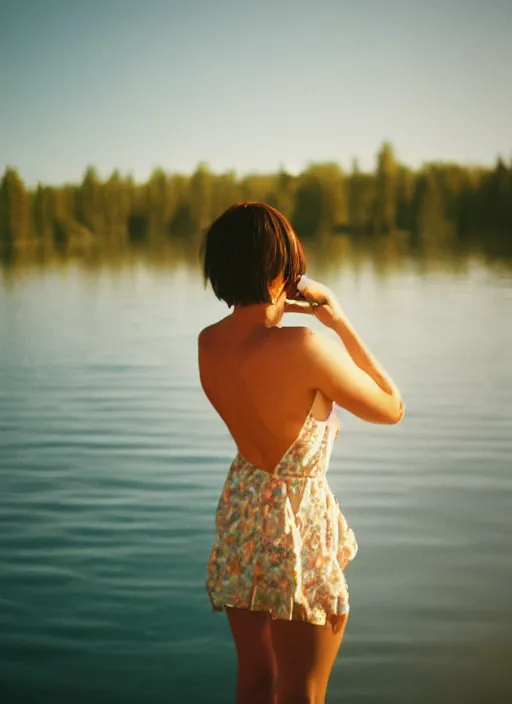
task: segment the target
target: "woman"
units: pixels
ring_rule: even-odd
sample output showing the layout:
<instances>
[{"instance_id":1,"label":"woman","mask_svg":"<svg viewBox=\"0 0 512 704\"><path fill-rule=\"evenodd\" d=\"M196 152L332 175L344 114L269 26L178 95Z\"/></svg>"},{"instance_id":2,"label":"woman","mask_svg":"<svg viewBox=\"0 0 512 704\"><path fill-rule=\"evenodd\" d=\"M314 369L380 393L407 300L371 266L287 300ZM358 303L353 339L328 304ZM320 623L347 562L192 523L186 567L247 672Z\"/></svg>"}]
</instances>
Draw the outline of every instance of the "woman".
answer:
<instances>
[{"instance_id":1,"label":"woman","mask_svg":"<svg viewBox=\"0 0 512 704\"><path fill-rule=\"evenodd\" d=\"M335 403L368 422L397 424L405 410L398 389L365 347L329 289L305 277L305 257L299 241L287 219L275 209L262 203L241 203L230 208L214 222L207 233L203 249L205 281L209 281L217 297L233 308L232 313L199 334L199 364L202 389L231 432L238 450L227 477L217 509L215 542L207 568L207 588L214 610L226 610L238 655L237 701L241 704L324 702L329 676L343 637L349 608L347 585L342 571L357 552L357 543L325 479L334 440L339 431ZM305 327L280 327L284 313L309 313L336 332L344 346Z\"/></svg>"}]
</instances>

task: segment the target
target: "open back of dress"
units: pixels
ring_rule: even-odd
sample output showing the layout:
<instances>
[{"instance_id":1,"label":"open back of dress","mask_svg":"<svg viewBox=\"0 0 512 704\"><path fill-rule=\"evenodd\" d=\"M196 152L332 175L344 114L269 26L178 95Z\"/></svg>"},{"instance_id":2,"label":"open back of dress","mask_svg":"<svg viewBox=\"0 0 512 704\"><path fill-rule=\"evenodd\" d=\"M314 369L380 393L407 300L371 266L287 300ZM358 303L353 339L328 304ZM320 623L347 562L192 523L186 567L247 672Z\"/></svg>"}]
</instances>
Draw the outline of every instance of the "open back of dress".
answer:
<instances>
[{"instance_id":1,"label":"open back of dress","mask_svg":"<svg viewBox=\"0 0 512 704\"><path fill-rule=\"evenodd\" d=\"M272 473L255 466L238 454L230 467L216 511L216 535L213 549L208 562L206 584L213 608L218 611L227 606L268 612L274 618L305 620L323 626L330 617L348 611L348 590L343 571L357 551L357 543L353 532L349 527L327 482L326 476L333 445L339 430L334 404L328 420L319 421L309 413L296 439L288 449Z\"/></svg>"}]
</instances>

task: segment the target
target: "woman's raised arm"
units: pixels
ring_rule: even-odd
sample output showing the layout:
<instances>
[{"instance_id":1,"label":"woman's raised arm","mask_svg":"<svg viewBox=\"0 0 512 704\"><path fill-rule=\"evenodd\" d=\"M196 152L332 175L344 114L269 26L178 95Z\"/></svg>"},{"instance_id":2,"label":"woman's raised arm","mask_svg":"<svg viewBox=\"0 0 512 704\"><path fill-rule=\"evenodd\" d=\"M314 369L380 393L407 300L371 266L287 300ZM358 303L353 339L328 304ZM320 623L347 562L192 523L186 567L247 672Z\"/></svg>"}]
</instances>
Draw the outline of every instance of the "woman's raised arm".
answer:
<instances>
[{"instance_id":1,"label":"woman's raised arm","mask_svg":"<svg viewBox=\"0 0 512 704\"><path fill-rule=\"evenodd\" d=\"M370 352L344 314L335 296L327 287L309 279L303 294L310 301L320 300L327 302L312 308L312 312L322 323L336 332L344 347L334 340L326 338L309 329L305 336L304 345L308 361L308 367L312 385L322 390L325 394L339 405L364 420L375 423L396 424L402 419L405 409L399 390Z\"/></svg>"}]
</instances>

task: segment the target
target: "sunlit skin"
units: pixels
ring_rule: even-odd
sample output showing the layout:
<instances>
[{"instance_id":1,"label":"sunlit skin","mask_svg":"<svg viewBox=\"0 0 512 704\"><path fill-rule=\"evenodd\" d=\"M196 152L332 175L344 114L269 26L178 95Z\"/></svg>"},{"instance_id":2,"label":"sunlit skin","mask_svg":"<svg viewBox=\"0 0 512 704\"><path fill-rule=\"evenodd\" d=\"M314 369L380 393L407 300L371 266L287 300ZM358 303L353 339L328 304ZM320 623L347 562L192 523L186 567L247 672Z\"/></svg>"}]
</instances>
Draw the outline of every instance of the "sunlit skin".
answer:
<instances>
[{"instance_id":1,"label":"sunlit skin","mask_svg":"<svg viewBox=\"0 0 512 704\"><path fill-rule=\"evenodd\" d=\"M405 410L397 388L366 348L344 314L334 294L324 286L313 281L303 294L310 300L327 302L316 307L298 298L296 284L285 285L284 276L278 275L269 286L272 303L233 307L233 311L220 321L204 329L199 336L199 361L202 385L207 396L226 424L242 456L257 467L271 472L287 448L296 437L315 398L312 414L320 420L327 418L333 401L368 422L393 424L399 422ZM227 612L238 655L237 700L238 704L310 702L320 704L324 701L330 674L345 631L347 614L334 617L323 627L299 620L272 620L268 614L228 608ZM337 333L343 345L303 326L294 327L282 326L283 316L290 312L312 315Z\"/></svg>"}]
</instances>

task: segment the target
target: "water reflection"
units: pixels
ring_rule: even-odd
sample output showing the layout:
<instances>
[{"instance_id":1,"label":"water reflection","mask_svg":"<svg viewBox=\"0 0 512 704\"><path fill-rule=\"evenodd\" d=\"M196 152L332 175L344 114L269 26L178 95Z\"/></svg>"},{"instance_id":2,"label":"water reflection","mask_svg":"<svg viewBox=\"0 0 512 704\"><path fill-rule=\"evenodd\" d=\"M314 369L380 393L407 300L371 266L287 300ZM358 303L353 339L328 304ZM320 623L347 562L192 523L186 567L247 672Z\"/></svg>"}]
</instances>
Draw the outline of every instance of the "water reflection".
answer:
<instances>
[{"instance_id":1,"label":"water reflection","mask_svg":"<svg viewBox=\"0 0 512 704\"><path fill-rule=\"evenodd\" d=\"M211 546L214 510L234 448L230 436L201 393L196 362L196 331L227 311L201 283L196 244L170 242L163 248L79 252L74 256L19 257L4 265L0 285L0 460L2 487L0 498L0 682L10 688L11 701L136 702L232 702L235 657L225 619L211 615L203 586L205 562ZM310 271L334 289L351 319L402 389L408 410L403 423L393 428L373 427L343 413L343 431L332 453L331 483L359 537L360 553L347 573L353 606L346 638L329 690L332 702L403 704L414 702L500 704L512 701L510 667L512 623L510 537L512 529L511 432L512 267L482 251L418 251L402 236L357 241L338 235L309 242Z\"/></svg>"},{"instance_id":2,"label":"water reflection","mask_svg":"<svg viewBox=\"0 0 512 704\"><path fill-rule=\"evenodd\" d=\"M397 232L391 235L355 238L342 234L303 239L311 269L320 270L327 275L348 269L356 272L362 268L371 267L377 277L384 277L393 272L412 270L419 274L426 274L433 271L442 271L456 275L467 273L475 264L506 273L512 270L512 257L504 251L489 250L481 245L471 246L437 244L433 241L421 244L413 241L408 232ZM170 239L152 246L142 243L129 248L102 246L81 243L64 251L31 248L17 251L7 250L0 251L0 276L7 286L16 279L32 272L53 269L64 271L77 267L85 271L96 272L103 269L111 271L127 269L143 264L155 269L166 270L183 267L196 270L200 264L200 237L192 241L184 239Z\"/></svg>"}]
</instances>

